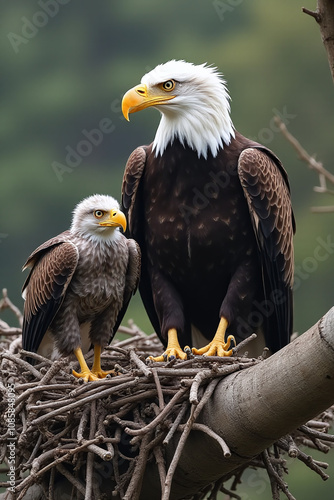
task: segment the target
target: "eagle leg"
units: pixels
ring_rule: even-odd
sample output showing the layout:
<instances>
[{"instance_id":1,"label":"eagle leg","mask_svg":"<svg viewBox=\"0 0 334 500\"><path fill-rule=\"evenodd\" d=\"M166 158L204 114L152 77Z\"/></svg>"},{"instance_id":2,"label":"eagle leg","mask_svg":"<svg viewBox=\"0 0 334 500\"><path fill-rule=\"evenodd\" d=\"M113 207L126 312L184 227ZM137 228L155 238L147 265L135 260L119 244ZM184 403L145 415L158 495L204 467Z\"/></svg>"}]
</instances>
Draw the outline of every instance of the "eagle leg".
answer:
<instances>
[{"instance_id":1,"label":"eagle leg","mask_svg":"<svg viewBox=\"0 0 334 500\"><path fill-rule=\"evenodd\" d=\"M80 373L76 372L77 371L72 370L73 375L78 378L83 378L85 382L97 380L99 380L99 377L92 372L89 368L86 362L81 349L79 346L78 348L74 349L74 353L77 358L80 365L81 371Z\"/></svg>"},{"instance_id":2,"label":"eagle leg","mask_svg":"<svg viewBox=\"0 0 334 500\"><path fill-rule=\"evenodd\" d=\"M217 355L223 357L232 355L232 349L230 349L231 344L232 340L235 346L237 344L233 335L229 335L225 343L225 338L226 330L228 325L228 321L222 316L215 335L212 341L207 345L200 349L192 348L192 353L198 355L213 356Z\"/></svg>"},{"instance_id":3,"label":"eagle leg","mask_svg":"<svg viewBox=\"0 0 334 500\"><path fill-rule=\"evenodd\" d=\"M173 328L168 330L168 342L167 347L165 351L162 355L157 357L149 356L148 360L149 359L153 361L158 362L164 361L175 358L184 360L187 359L187 355L181 348L179 343L176 329Z\"/></svg>"},{"instance_id":4,"label":"eagle leg","mask_svg":"<svg viewBox=\"0 0 334 500\"><path fill-rule=\"evenodd\" d=\"M116 375L114 370L106 371L102 370L101 365L101 345L95 344L94 347L94 359L92 368L91 372L100 379L105 378L108 374L112 374Z\"/></svg>"}]
</instances>

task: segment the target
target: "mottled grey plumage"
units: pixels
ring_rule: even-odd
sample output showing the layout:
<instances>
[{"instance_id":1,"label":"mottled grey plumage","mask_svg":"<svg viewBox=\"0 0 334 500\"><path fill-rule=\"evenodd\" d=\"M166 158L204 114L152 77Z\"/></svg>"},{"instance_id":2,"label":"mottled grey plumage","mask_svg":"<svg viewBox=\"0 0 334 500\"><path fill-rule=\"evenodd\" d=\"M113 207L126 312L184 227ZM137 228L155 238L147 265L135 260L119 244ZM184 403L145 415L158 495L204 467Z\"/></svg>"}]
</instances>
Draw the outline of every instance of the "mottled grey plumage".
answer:
<instances>
[{"instance_id":1,"label":"mottled grey plumage","mask_svg":"<svg viewBox=\"0 0 334 500\"><path fill-rule=\"evenodd\" d=\"M25 299L23 334L23 348L50 357L55 357L60 354L69 356L76 348L81 348L86 353L91 344L103 347L108 344L115 333L123 317L130 299L137 287L140 270L140 252L135 240L127 239L119 230L121 224L125 230L125 216L118 210L119 204L110 196L94 195L82 201L75 209L71 228L41 245L29 257L23 269L30 267L31 271L23 287L23 292Z\"/></svg>"}]
</instances>

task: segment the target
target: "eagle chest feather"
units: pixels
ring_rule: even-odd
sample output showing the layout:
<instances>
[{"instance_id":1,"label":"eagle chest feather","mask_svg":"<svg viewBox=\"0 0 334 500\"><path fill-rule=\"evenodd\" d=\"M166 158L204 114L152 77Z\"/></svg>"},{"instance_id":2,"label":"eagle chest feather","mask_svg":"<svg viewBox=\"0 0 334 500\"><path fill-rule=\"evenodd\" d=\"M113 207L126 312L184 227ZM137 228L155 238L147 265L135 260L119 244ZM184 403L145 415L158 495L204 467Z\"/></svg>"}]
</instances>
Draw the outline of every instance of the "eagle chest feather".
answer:
<instances>
[{"instance_id":1,"label":"eagle chest feather","mask_svg":"<svg viewBox=\"0 0 334 500\"><path fill-rule=\"evenodd\" d=\"M80 247L79 254L80 255L75 275L69 287L69 294L76 296L79 315L84 317L104 310L108 305L115 304L121 304L125 285L125 278L127 263L127 248L119 240L118 245L124 246L124 252L117 252L115 247L115 252L106 251L105 246L96 245L93 250L87 251L83 242L78 243ZM116 315L119 310L115 310Z\"/></svg>"},{"instance_id":2,"label":"eagle chest feather","mask_svg":"<svg viewBox=\"0 0 334 500\"><path fill-rule=\"evenodd\" d=\"M173 143L173 151L168 147L162 158L151 161L149 156L145 175L144 194L145 204L146 236L149 259L153 265L157 265L176 282L184 280L184 274L188 274L188 283L201 279L208 281L214 279L227 281L231 273L243 256L249 256L255 252L256 244L248 208L237 173L237 156L229 159L222 151L210 164L210 170L205 159L198 159L196 153ZM154 209L157 201L160 209Z\"/></svg>"}]
</instances>

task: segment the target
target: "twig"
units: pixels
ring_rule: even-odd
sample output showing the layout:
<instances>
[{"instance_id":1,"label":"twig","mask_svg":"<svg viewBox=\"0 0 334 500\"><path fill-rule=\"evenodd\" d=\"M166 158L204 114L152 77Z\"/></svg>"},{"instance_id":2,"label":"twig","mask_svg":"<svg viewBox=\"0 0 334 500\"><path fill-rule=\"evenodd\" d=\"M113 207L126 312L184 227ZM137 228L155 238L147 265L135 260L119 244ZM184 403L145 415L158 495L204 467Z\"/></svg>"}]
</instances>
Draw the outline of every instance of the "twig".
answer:
<instances>
[{"instance_id":1,"label":"twig","mask_svg":"<svg viewBox=\"0 0 334 500\"><path fill-rule=\"evenodd\" d=\"M84 431L87 425L88 420L89 416L90 410L89 404L86 404L83 410L78 427L77 434L77 439L80 444L84 439Z\"/></svg>"},{"instance_id":2,"label":"twig","mask_svg":"<svg viewBox=\"0 0 334 500\"><path fill-rule=\"evenodd\" d=\"M306 425L307 425L308 428L316 428L327 429L332 425L328 422L327 422L320 420L309 420Z\"/></svg>"},{"instance_id":3,"label":"twig","mask_svg":"<svg viewBox=\"0 0 334 500\"><path fill-rule=\"evenodd\" d=\"M232 350L233 354L234 355L244 348L250 342L256 339L257 337L258 336L254 333L251 334L251 335L242 341L237 344Z\"/></svg>"},{"instance_id":4,"label":"twig","mask_svg":"<svg viewBox=\"0 0 334 500\"><path fill-rule=\"evenodd\" d=\"M91 500L92 497L93 481L94 453L92 451L91 446L97 446L92 444L87 446L89 452L87 456L86 471L86 481L85 496L85 500ZM90 424L89 439L92 440L95 434L96 424L96 400L92 400L90 407Z\"/></svg>"},{"instance_id":5,"label":"twig","mask_svg":"<svg viewBox=\"0 0 334 500\"><path fill-rule=\"evenodd\" d=\"M29 357L41 362L45 364L47 364L51 366L53 363L53 361L42 356L36 353L35 353L21 349L21 356L25 357Z\"/></svg>"},{"instance_id":6,"label":"twig","mask_svg":"<svg viewBox=\"0 0 334 500\"><path fill-rule=\"evenodd\" d=\"M21 328L11 327L8 326L7 323L1 320L0 321L0 333L1 335L10 336L17 336L21 334Z\"/></svg>"},{"instance_id":7,"label":"twig","mask_svg":"<svg viewBox=\"0 0 334 500\"><path fill-rule=\"evenodd\" d=\"M271 482L273 490L273 495L278 494L277 499L279 500L279 494L277 489L277 486L279 486L289 500L296 500L295 498L289 491L286 484L274 468L272 464L267 450L265 450L262 454L263 460L268 472ZM273 498L275 498L274 495Z\"/></svg>"},{"instance_id":8,"label":"twig","mask_svg":"<svg viewBox=\"0 0 334 500\"><path fill-rule=\"evenodd\" d=\"M156 367L151 370L153 375L154 380L157 390L159 402L159 407L161 411L164 409L165 405L164 400L163 393L158 375Z\"/></svg>"},{"instance_id":9,"label":"twig","mask_svg":"<svg viewBox=\"0 0 334 500\"><path fill-rule=\"evenodd\" d=\"M173 458L168 469L165 482L165 486L161 500L169 500L170 496L171 486L173 477L183 449L186 441L191 430L192 425L194 421L195 405L192 405L191 410L190 416L186 424L182 433L174 454Z\"/></svg>"},{"instance_id":10,"label":"twig","mask_svg":"<svg viewBox=\"0 0 334 500\"><path fill-rule=\"evenodd\" d=\"M56 467L59 472L71 482L71 483L84 497L85 493L85 486L66 469L62 464L58 464Z\"/></svg>"},{"instance_id":11,"label":"twig","mask_svg":"<svg viewBox=\"0 0 334 500\"><path fill-rule=\"evenodd\" d=\"M31 365L17 356L13 354L12 354L8 351L3 351L1 355L2 357L7 359L15 363L26 370L26 371L30 371L32 375L36 378L40 380L42 379L42 374Z\"/></svg>"},{"instance_id":12,"label":"twig","mask_svg":"<svg viewBox=\"0 0 334 500\"><path fill-rule=\"evenodd\" d=\"M30 425L38 425L52 417L76 408L82 406L82 400L71 403L64 407L59 408L51 412L41 416L32 421ZM85 398L85 402L89 402L99 398L101 398L111 394L118 391L120 387L116 388L112 387L91 395ZM136 379L123 385L128 388L134 386L138 384L138 380Z\"/></svg>"},{"instance_id":13,"label":"twig","mask_svg":"<svg viewBox=\"0 0 334 500\"><path fill-rule=\"evenodd\" d=\"M316 10L316 11L309 10L308 8L302 7L302 11L306 14L312 17L319 23L321 18L321 17L320 13Z\"/></svg>"},{"instance_id":14,"label":"twig","mask_svg":"<svg viewBox=\"0 0 334 500\"><path fill-rule=\"evenodd\" d=\"M192 430L195 430L204 432L217 441L220 446L222 449L225 458L229 458L231 456L231 452L225 441L217 434L213 431L207 426L203 424L196 423L192 423ZM179 426L179 430L184 430L185 426L184 424L183 426Z\"/></svg>"},{"instance_id":15,"label":"twig","mask_svg":"<svg viewBox=\"0 0 334 500\"><path fill-rule=\"evenodd\" d=\"M298 454L297 458L307 465L308 467L321 476L323 480L327 480L329 476L322 471L322 470L312 458L311 456L307 455L299 449L298 450ZM287 443L283 440L282 439L278 441L277 445L283 449L283 450L288 451L289 447Z\"/></svg>"},{"instance_id":16,"label":"twig","mask_svg":"<svg viewBox=\"0 0 334 500\"><path fill-rule=\"evenodd\" d=\"M90 444L94 444L97 440L96 439L87 442L83 445L70 449L62 456L55 459L52 462L40 469L40 464L47 460L51 456L56 454L58 450L52 450L48 453L44 453L40 458L34 460L32 465L31 474L20 483L16 488L17 490L22 492L40 477L44 475L47 471L56 466L60 463L67 460L73 455L78 453L86 448ZM21 494L18 499L22 498Z\"/></svg>"},{"instance_id":17,"label":"twig","mask_svg":"<svg viewBox=\"0 0 334 500\"><path fill-rule=\"evenodd\" d=\"M41 434L38 438L37 442L27 462L24 467L25 469L29 468L37 453L41 444L42 440L42 436Z\"/></svg>"},{"instance_id":18,"label":"twig","mask_svg":"<svg viewBox=\"0 0 334 500\"><path fill-rule=\"evenodd\" d=\"M3 297L0 301L0 310L8 308L14 313L18 320L20 327L22 327L23 323L23 316L19 308L12 303L8 296L7 289L3 287L2 292Z\"/></svg>"},{"instance_id":19,"label":"twig","mask_svg":"<svg viewBox=\"0 0 334 500\"><path fill-rule=\"evenodd\" d=\"M212 394L212 393L218 382L217 378L216 380L211 381L208 387L199 404L196 407L194 404L191 406L191 410L189 418L184 428L177 446L171 463L167 472L165 484L165 490L162 497L162 500L169 500L170 493L172 481L176 467L180 458L183 449L193 424L200 413L204 405Z\"/></svg>"},{"instance_id":20,"label":"twig","mask_svg":"<svg viewBox=\"0 0 334 500\"><path fill-rule=\"evenodd\" d=\"M127 490L124 496L124 500L138 500L140 494L143 477L144 472L147 460L148 452L148 444L152 436L152 435L149 431L143 438L134 472L133 473Z\"/></svg>"},{"instance_id":21,"label":"twig","mask_svg":"<svg viewBox=\"0 0 334 500\"><path fill-rule=\"evenodd\" d=\"M325 178L331 182L331 184L334 184L334 175L324 168L321 162L316 161L314 157L310 156L308 152L304 149L300 143L288 130L286 126L278 116L275 117L275 122L284 136L297 152L301 160L308 164L311 169L315 170L318 174L322 174Z\"/></svg>"},{"instance_id":22,"label":"twig","mask_svg":"<svg viewBox=\"0 0 334 500\"><path fill-rule=\"evenodd\" d=\"M48 500L54 500L54 481L56 472L56 468L52 468L54 469L51 469L50 476L48 494ZM60 466L61 467L62 467L61 463Z\"/></svg>"},{"instance_id":23,"label":"twig","mask_svg":"<svg viewBox=\"0 0 334 500\"><path fill-rule=\"evenodd\" d=\"M311 207L311 212L316 213L330 213L334 212L334 206L321 206L319 207Z\"/></svg>"},{"instance_id":24,"label":"twig","mask_svg":"<svg viewBox=\"0 0 334 500\"><path fill-rule=\"evenodd\" d=\"M139 369L146 377L151 378L152 376L152 371L146 366L144 362L140 360L134 349L130 349L130 358L136 365Z\"/></svg>"},{"instance_id":25,"label":"twig","mask_svg":"<svg viewBox=\"0 0 334 500\"><path fill-rule=\"evenodd\" d=\"M167 445L175 433L186 412L188 408L188 405L186 401L182 404L181 410L180 410L171 426L169 431L163 441L163 445Z\"/></svg>"},{"instance_id":26,"label":"twig","mask_svg":"<svg viewBox=\"0 0 334 500\"><path fill-rule=\"evenodd\" d=\"M166 472L165 463L161 447L160 446L156 446L153 450L158 469L161 487L161 491L163 491L166 478Z\"/></svg>"},{"instance_id":27,"label":"twig","mask_svg":"<svg viewBox=\"0 0 334 500\"><path fill-rule=\"evenodd\" d=\"M87 446L87 448L88 450L93 453L100 457L103 461L110 461L113 457L112 453L108 452L110 451L105 450L94 444L91 444ZM83 440L83 444L85 444L85 440Z\"/></svg>"},{"instance_id":28,"label":"twig","mask_svg":"<svg viewBox=\"0 0 334 500\"><path fill-rule=\"evenodd\" d=\"M169 412L171 408L173 408L178 401L183 397L187 388L181 387L171 400L165 407L161 413L152 421L144 427L140 429L131 429L127 427L124 432L134 436L138 435L142 435L154 429L157 425L159 423L164 420L164 419Z\"/></svg>"},{"instance_id":29,"label":"twig","mask_svg":"<svg viewBox=\"0 0 334 500\"><path fill-rule=\"evenodd\" d=\"M325 473L324 473L319 465L313 460L311 456L308 455L301 451L300 452L298 458L304 463L311 469L315 472L320 475L320 477L324 480L326 480L330 477Z\"/></svg>"},{"instance_id":30,"label":"twig","mask_svg":"<svg viewBox=\"0 0 334 500\"><path fill-rule=\"evenodd\" d=\"M213 375L212 371L208 370L204 370L199 372L197 372L199 373L195 376L191 385L189 398L190 404L194 404L196 405L199 403L198 398L198 391L199 387L203 381L207 378L211 377Z\"/></svg>"}]
</instances>

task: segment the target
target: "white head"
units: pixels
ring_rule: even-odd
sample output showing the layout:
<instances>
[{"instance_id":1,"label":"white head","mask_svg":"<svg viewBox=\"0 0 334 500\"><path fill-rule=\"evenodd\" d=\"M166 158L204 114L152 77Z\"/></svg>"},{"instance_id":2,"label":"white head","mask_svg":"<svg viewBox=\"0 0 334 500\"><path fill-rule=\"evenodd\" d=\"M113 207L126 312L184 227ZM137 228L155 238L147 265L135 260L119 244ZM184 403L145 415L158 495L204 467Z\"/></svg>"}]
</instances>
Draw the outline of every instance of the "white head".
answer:
<instances>
[{"instance_id":1,"label":"white head","mask_svg":"<svg viewBox=\"0 0 334 500\"><path fill-rule=\"evenodd\" d=\"M119 209L119 203L111 196L96 194L86 198L77 205L73 212L72 224L70 230L72 234L85 238L98 243L104 242L109 243L115 240L118 236L120 226L125 232L126 226L126 220L125 216Z\"/></svg>"},{"instance_id":2,"label":"white head","mask_svg":"<svg viewBox=\"0 0 334 500\"><path fill-rule=\"evenodd\" d=\"M141 84L128 91L123 98L122 107L124 116L128 119L128 114L152 106L158 109L162 116L154 141L154 149L157 155L163 153L167 145L176 138L180 140L183 145L187 145L196 151L198 155L206 158L209 150L215 157L219 149L230 143L231 139L235 135L230 113L229 97L224 80L216 68L205 65L196 65L183 61L172 60L160 65L142 77Z\"/></svg>"}]
</instances>

